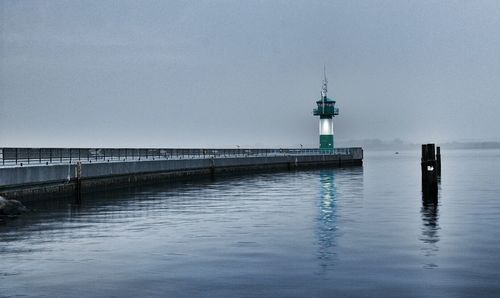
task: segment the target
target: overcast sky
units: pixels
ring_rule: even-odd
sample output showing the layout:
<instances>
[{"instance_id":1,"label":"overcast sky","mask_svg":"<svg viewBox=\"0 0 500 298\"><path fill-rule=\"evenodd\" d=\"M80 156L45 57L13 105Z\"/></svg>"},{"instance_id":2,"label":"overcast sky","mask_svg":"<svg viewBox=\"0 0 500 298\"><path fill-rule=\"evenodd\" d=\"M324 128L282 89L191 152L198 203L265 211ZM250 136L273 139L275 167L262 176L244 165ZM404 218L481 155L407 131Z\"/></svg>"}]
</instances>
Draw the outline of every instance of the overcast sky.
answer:
<instances>
[{"instance_id":1,"label":"overcast sky","mask_svg":"<svg viewBox=\"0 0 500 298\"><path fill-rule=\"evenodd\" d=\"M352 139L377 138L389 140L397 138L412 142L467 140L500 140L500 1L214 1L0 1L0 146L214 147L263 146L293 147L299 145L318 146L318 119L311 113L320 94L324 63L329 77L329 96L336 99L341 114L334 119L336 139L345 142Z\"/></svg>"}]
</instances>

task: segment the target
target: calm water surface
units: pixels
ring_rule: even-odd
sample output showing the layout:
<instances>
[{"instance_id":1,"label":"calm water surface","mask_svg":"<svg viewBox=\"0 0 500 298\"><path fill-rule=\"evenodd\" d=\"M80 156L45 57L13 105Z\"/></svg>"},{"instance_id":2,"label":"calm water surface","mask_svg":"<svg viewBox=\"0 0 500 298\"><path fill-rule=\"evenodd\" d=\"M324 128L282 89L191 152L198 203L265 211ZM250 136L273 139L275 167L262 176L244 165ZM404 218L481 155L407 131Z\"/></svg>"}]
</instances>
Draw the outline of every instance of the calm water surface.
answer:
<instances>
[{"instance_id":1,"label":"calm water surface","mask_svg":"<svg viewBox=\"0 0 500 298\"><path fill-rule=\"evenodd\" d=\"M202 297L357 296L500 296L500 150L462 151L443 151L443 172L438 203L423 201L420 189L419 152L366 152L364 167L260 174L131 189L88 195L80 207L68 199L28 205L34 210L21 218L0 224L0 296L75 297L145 297L149 296Z\"/></svg>"}]
</instances>

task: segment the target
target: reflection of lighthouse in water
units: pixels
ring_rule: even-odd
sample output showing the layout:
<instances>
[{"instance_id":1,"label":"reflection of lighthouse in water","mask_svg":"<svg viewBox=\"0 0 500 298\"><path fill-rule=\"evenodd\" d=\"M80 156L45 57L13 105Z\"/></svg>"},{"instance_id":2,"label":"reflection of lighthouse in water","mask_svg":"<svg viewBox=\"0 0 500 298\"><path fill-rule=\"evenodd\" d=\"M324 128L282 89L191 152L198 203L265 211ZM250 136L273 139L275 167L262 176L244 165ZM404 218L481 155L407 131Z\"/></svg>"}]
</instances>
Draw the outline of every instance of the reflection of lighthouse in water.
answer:
<instances>
[{"instance_id":1,"label":"reflection of lighthouse in water","mask_svg":"<svg viewBox=\"0 0 500 298\"><path fill-rule=\"evenodd\" d=\"M333 266L333 258L335 255L335 251L337 231L336 205L337 205L336 199L335 170L325 170L320 172L320 194L318 202L319 211L317 219L317 224L318 250L317 255L322 271L327 271L332 264Z\"/></svg>"},{"instance_id":2,"label":"reflection of lighthouse in water","mask_svg":"<svg viewBox=\"0 0 500 298\"><path fill-rule=\"evenodd\" d=\"M361 208L363 201L363 167L355 167L351 168L323 170L319 172L319 196L317 200L316 235L316 241L317 251L316 256L321 269L321 275L332 269L336 262L339 245L339 240L343 233L344 224L341 220L341 211L349 213L349 216L362 216L358 213Z\"/></svg>"}]
</instances>

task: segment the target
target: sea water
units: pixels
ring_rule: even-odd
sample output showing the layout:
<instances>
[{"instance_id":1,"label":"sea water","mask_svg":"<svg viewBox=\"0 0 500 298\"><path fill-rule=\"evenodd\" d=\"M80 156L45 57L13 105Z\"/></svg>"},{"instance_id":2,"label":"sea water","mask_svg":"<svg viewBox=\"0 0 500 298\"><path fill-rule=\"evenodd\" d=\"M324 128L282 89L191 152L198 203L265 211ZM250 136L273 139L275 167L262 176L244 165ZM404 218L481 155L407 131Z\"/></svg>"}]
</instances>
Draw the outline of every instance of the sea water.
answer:
<instances>
[{"instance_id":1,"label":"sea water","mask_svg":"<svg viewBox=\"0 0 500 298\"><path fill-rule=\"evenodd\" d=\"M442 150L442 174L437 201L422 200L419 151L387 152L365 152L364 166L358 167L278 172L218 177L179 183L139 187L84 195L82 204L75 204L73 197L27 204L31 211L19 218L0 223L0 296L66 297L260 297L381 296L500 296L500 150Z\"/></svg>"}]
</instances>

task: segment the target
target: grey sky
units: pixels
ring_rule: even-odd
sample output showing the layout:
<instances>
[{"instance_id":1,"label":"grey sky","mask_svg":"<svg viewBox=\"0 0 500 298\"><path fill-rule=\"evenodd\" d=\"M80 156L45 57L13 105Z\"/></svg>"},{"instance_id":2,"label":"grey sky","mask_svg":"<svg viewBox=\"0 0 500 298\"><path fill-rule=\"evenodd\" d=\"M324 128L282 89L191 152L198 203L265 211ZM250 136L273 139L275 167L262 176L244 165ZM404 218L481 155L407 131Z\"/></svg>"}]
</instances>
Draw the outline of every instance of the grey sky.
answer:
<instances>
[{"instance_id":1,"label":"grey sky","mask_svg":"<svg viewBox=\"0 0 500 298\"><path fill-rule=\"evenodd\" d=\"M311 112L320 93L323 63L327 65L330 95L336 99L341 114L334 121L336 139L341 140L368 138L392 139L398 137L411 142L463 140L500 140L500 1L191 1L4 1L0 2L0 146L121 146L150 147L279 146L316 145L318 141L318 121Z\"/></svg>"}]
</instances>

